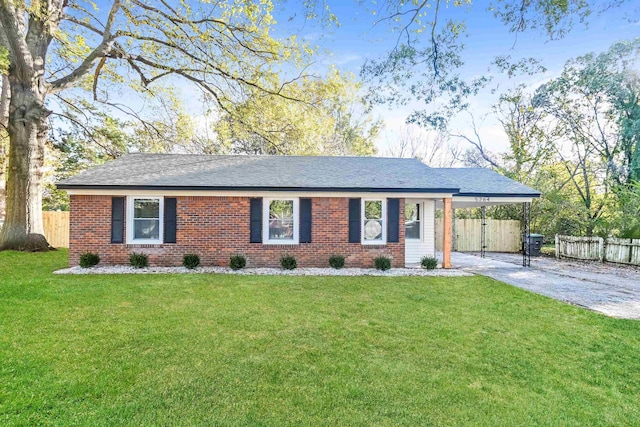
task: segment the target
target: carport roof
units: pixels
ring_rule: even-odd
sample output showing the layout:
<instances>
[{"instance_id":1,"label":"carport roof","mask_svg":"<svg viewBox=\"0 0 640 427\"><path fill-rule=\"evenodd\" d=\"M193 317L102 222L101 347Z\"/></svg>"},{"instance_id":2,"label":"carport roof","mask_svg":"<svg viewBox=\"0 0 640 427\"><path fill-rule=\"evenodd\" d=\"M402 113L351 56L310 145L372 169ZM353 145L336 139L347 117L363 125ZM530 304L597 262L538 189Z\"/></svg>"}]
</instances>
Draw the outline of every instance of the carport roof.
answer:
<instances>
[{"instance_id":1,"label":"carport roof","mask_svg":"<svg viewBox=\"0 0 640 427\"><path fill-rule=\"evenodd\" d=\"M541 193L538 191L489 169L481 168L440 168L439 170L449 179L459 185L460 189L456 196L483 197L540 197Z\"/></svg>"}]
</instances>

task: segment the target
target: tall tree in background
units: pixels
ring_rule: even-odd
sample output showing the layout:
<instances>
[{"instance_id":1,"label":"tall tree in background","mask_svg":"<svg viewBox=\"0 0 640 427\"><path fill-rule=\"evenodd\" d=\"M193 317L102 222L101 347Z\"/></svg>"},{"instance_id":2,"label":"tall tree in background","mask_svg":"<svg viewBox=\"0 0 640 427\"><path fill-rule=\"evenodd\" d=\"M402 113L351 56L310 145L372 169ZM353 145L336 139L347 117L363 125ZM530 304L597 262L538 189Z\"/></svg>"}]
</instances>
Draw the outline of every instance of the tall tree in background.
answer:
<instances>
[{"instance_id":1,"label":"tall tree in background","mask_svg":"<svg viewBox=\"0 0 640 427\"><path fill-rule=\"evenodd\" d=\"M47 101L52 96L63 98L65 90L88 90L95 100L112 105L118 104L110 94L119 86L133 83L140 92L166 78L180 78L199 87L221 112L233 112L232 106L256 91L293 102L307 102L289 93L290 84L303 76L295 74L286 79L276 79L276 68L283 69L283 64L297 65L306 60L309 51L300 47L293 38L277 39L271 35L273 5L269 0L258 3L235 0L213 3L199 2L171 4L165 1L131 0L112 0L107 10L95 10L95 5L75 0L36 0L26 1L0 0L0 48L6 51L9 64L7 73L10 89L8 129L9 141L6 219L0 234L0 248L25 248L29 242L32 249L44 249L47 245L42 233L42 178L48 125L47 120L51 113ZM41 236L37 239L29 239L30 235Z\"/></svg>"},{"instance_id":2,"label":"tall tree in background","mask_svg":"<svg viewBox=\"0 0 640 427\"><path fill-rule=\"evenodd\" d=\"M318 155L370 155L375 153L374 141L381 125L365 112L365 107L359 96L360 86L352 76L342 74L332 69L324 79L301 79L290 86L291 91L299 97L308 96L311 101L307 104L293 104L284 99L274 100L260 91L254 91L246 101L235 106L233 111L223 113L214 126L218 141L214 152L221 153Z\"/></svg>"},{"instance_id":3,"label":"tall tree in background","mask_svg":"<svg viewBox=\"0 0 640 427\"><path fill-rule=\"evenodd\" d=\"M640 92L638 62L640 51L640 40L617 42L605 53L585 55L568 61L560 75L537 88L531 93L520 87L501 96L493 111L494 116L502 126L509 143L508 150L502 153L490 152L484 144L472 119L473 133L452 135L467 141L472 148L467 152L466 161L468 165L488 167L540 190L544 196L533 205L533 218L539 231L549 234L606 234L633 235L637 223L636 219L637 181L634 166L640 156L638 148L638 130L640 126ZM519 213L514 207L494 208L493 213L502 218L519 218Z\"/></svg>"},{"instance_id":4,"label":"tall tree in background","mask_svg":"<svg viewBox=\"0 0 640 427\"><path fill-rule=\"evenodd\" d=\"M561 75L537 89L534 100L535 109L548 113L560 141L555 147L560 164L564 165L567 175L579 198L582 209L581 216L585 225L584 233L591 236L599 225L605 231L608 226L602 223L608 221L616 204L616 194L624 190L637 179L634 167L640 157L640 137L637 132L640 128L640 81L637 60L640 50L640 39L615 43L608 51L598 55L588 54L567 62Z\"/></svg>"}]
</instances>

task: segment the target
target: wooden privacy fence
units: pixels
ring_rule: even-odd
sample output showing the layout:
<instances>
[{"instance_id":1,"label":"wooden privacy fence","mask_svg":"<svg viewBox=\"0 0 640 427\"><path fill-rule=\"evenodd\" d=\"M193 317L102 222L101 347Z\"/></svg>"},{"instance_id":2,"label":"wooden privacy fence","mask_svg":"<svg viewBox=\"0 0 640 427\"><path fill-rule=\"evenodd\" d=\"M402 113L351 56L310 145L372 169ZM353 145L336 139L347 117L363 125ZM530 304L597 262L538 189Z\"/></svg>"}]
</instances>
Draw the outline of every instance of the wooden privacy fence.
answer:
<instances>
[{"instance_id":1,"label":"wooden privacy fence","mask_svg":"<svg viewBox=\"0 0 640 427\"><path fill-rule=\"evenodd\" d=\"M69 212L55 211L43 211L43 223L45 236L50 245L54 247L69 247Z\"/></svg>"},{"instance_id":2,"label":"wooden privacy fence","mask_svg":"<svg viewBox=\"0 0 640 427\"><path fill-rule=\"evenodd\" d=\"M519 220L502 220L486 219L485 239L486 251L491 252L519 252L521 249L521 225ZM454 222L454 229L453 250L464 252L477 252L481 251L481 219L456 219ZM436 251L442 251L443 245L443 218L436 218Z\"/></svg>"},{"instance_id":3,"label":"wooden privacy fence","mask_svg":"<svg viewBox=\"0 0 640 427\"><path fill-rule=\"evenodd\" d=\"M609 262L636 265L640 265L640 239L603 238L597 237L583 237L556 235L556 256L562 258L570 258L584 260L597 260L603 262Z\"/></svg>"}]
</instances>

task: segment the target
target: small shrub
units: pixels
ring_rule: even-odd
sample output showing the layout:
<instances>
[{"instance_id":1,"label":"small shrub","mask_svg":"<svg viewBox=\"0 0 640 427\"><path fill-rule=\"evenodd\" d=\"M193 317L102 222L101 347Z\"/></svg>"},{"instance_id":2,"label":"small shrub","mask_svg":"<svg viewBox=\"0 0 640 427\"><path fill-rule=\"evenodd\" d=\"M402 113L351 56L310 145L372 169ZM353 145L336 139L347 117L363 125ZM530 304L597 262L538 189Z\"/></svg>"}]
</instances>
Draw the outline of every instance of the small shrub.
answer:
<instances>
[{"instance_id":1,"label":"small shrub","mask_svg":"<svg viewBox=\"0 0 640 427\"><path fill-rule=\"evenodd\" d=\"M329 266L335 269L340 269L344 267L345 263L345 257L341 255L331 255L329 259Z\"/></svg>"},{"instance_id":2,"label":"small shrub","mask_svg":"<svg viewBox=\"0 0 640 427\"><path fill-rule=\"evenodd\" d=\"M376 269L378 270L385 271L390 269L391 267L391 260L387 257L383 256L379 256L374 259L374 264Z\"/></svg>"},{"instance_id":3,"label":"small shrub","mask_svg":"<svg viewBox=\"0 0 640 427\"><path fill-rule=\"evenodd\" d=\"M185 254L183 258L183 266L187 268L188 269L193 269L199 266L200 264L200 259L198 255L196 254Z\"/></svg>"},{"instance_id":4,"label":"small shrub","mask_svg":"<svg viewBox=\"0 0 640 427\"><path fill-rule=\"evenodd\" d=\"M230 257L230 261L229 266L232 270L238 270L244 268L246 265L246 257L243 255L234 255Z\"/></svg>"},{"instance_id":5,"label":"small shrub","mask_svg":"<svg viewBox=\"0 0 640 427\"><path fill-rule=\"evenodd\" d=\"M292 270L297 268L297 262L294 256L292 255L283 255L280 260L282 268L286 270Z\"/></svg>"},{"instance_id":6,"label":"small shrub","mask_svg":"<svg viewBox=\"0 0 640 427\"><path fill-rule=\"evenodd\" d=\"M131 252L129 259L131 267L132 266L135 268L143 268L148 266L148 255L146 254L133 252L132 254Z\"/></svg>"},{"instance_id":7,"label":"small shrub","mask_svg":"<svg viewBox=\"0 0 640 427\"><path fill-rule=\"evenodd\" d=\"M79 263L82 268L88 268L96 265L100 262L100 258L98 254L96 254L88 252L81 255L80 254Z\"/></svg>"},{"instance_id":8,"label":"small shrub","mask_svg":"<svg viewBox=\"0 0 640 427\"><path fill-rule=\"evenodd\" d=\"M421 258L421 266L424 268L428 270L432 270L437 268L438 264L438 259L434 257L430 256L425 256Z\"/></svg>"}]
</instances>

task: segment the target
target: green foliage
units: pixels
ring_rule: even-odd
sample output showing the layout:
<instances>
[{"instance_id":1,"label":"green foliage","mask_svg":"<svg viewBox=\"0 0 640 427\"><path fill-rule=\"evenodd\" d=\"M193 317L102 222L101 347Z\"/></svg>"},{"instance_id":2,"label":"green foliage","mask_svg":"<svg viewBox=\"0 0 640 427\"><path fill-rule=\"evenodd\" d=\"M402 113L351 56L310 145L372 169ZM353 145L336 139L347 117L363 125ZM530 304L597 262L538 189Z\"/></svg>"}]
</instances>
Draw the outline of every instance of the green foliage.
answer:
<instances>
[{"instance_id":1,"label":"green foliage","mask_svg":"<svg viewBox=\"0 0 640 427\"><path fill-rule=\"evenodd\" d=\"M426 256L422 257L420 262L422 267L428 270L432 270L437 268L439 262L437 258L430 256Z\"/></svg>"},{"instance_id":2,"label":"green foliage","mask_svg":"<svg viewBox=\"0 0 640 427\"><path fill-rule=\"evenodd\" d=\"M293 255L289 255L285 254L280 259L280 263L282 268L286 270L293 270L297 268L297 263L296 259Z\"/></svg>"},{"instance_id":3,"label":"green foliage","mask_svg":"<svg viewBox=\"0 0 640 427\"><path fill-rule=\"evenodd\" d=\"M97 265L100 261L100 257L98 254L87 252L89 253L84 253L80 255L79 262L80 267L84 268L88 268Z\"/></svg>"},{"instance_id":4,"label":"green foliage","mask_svg":"<svg viewBox=\"0 0 640 427\"><path fill-rule=\"evenodd\" d=\"M84 109L83 117L91 117L90 121L81 127L76 123L80 123L81 117L71 111L65 112L69 117L73 117L75 122L67 125L59 121L53 122L59 126L51 134L50 142L46 146L46 165L49 172L45 177L43 200L43 206L45 210L68 210L69 206L68 194L64 190L59 190L54 186L57 182L77 174L85 170L115 158L129 151L134 144L132 139L128 134L128 124L123 121L109 117L103 112L96 110L89 104L82 101L77 101Z\"/></svg>"},{"instance_id":5,"label":"green foliage","mask_svg":"<svg viewBox=\"0 0 640 427\"><path fill-rule=\"evenodd\" d=\"M143 253L138 253L132 252L129 257L129 261L131 266L135 268L143 268L148 267L148 255Z\"/></svg>"},{"instance_id":6,"label":"green foliage","mask_svg":"<svg viewBox=\"0 0 640 427\"><path fill-rule=\"evenodd\" d=\"M617 190L616 194L618 201L618 205L612 220L611 228L615 231L613 233L616 237L627 238L640 239L640 180Z\"/></svg>"},{"instance_id":7,"label":"green foliage","mask_svg":"<svg viewBox=\"0 0 640 427\"><path fill-rule=\"evenodd\" d=\"M5 47L1 46L0 47L0 74L5 74L9 71L8 70L10 64L8 51Z\"/></svg>"},{"instance_id":8,"label":"green foliage","mask_svg":"<svg viewBox=\"0 0 640 427\"><path fill-rule=\"evenodd\" d=\"M287 98L276 99L259 91L253 91L246 101L238 104L226 111L215 124L214 129L219 139L218 145L211 151L256 154L340 155L370 155L375 153L374 141L380 131L380 123L372 119L370 114L364 111L365 107L358 95L360 86L351 75L344 75L334 70L322 79L304 78L289 84L283 92ZM307 98L306 102L292 103L288 98L297 99Z\"/></svg>"},{"instance_id":9,"label":"green foliage","mask_svg":"<svg viewBox=\"0 0 640 427\"><path fill-rule=\"evenodd\" d=\"M391 262L390 258L383 256L379 256L374 259L374 265L377 270L385 271L390 269L391 267Z\"/></svg>"},{"instance_id":10,"label":"green foliage","mask_svg":"<svg viewBox=\"0 0 640 427\"><path fill-rule=\"evenodd\" d=\"M198 255L196 254L185 254L183 258L183 266L187 268L188 269L194 269L200 265L200 259Z\"/></svg>"},{"instance_id":11,"label":"green foliage","mask_svg":"<svg viewBox=\"0 0 640 427\"><path fill-rule=\"evenodd\" d=\"M246 267L246 258L244 255L238 254L239 255L234 255L230 257L230 261L229 266L232 270L239 270Z\"/></svg>"},{"instance_id":12,"label":"green foliage","mask_svg":"<svg viewBox=\"0 0 640 427\"><path fill-rule=\"evenodd\" d=\"M345 263L345 257L342 255L331 255L329 259L329 264L331 268L337 269L341 269L344 267Z\"/></svg>"}]
</instances>

